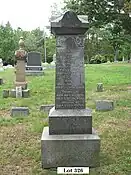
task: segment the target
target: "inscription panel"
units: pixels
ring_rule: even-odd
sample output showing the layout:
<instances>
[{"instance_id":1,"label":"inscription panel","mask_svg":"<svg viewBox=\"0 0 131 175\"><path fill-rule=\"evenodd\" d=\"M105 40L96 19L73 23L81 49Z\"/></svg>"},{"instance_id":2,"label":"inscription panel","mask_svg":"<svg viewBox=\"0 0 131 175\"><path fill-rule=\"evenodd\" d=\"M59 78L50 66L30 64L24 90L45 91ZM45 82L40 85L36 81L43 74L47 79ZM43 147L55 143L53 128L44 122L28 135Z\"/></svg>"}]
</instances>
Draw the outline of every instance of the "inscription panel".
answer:
<instances>
[{"instance_id":1,"label":"inscription panel","mask_svg":"<svg viewBox=\"0 0 131 175\"><path fill-rule=\"evenodd\" d=\"M58 109L84 109L85 107L85 86L84 79L85 81L84 74L84 40L83 36L77 36L68 35L64 36L57 36L56 41L57 48L56 51L56 59L57 57L56 66L56 79L55 108Z\"/></svg>"}]
</instances>

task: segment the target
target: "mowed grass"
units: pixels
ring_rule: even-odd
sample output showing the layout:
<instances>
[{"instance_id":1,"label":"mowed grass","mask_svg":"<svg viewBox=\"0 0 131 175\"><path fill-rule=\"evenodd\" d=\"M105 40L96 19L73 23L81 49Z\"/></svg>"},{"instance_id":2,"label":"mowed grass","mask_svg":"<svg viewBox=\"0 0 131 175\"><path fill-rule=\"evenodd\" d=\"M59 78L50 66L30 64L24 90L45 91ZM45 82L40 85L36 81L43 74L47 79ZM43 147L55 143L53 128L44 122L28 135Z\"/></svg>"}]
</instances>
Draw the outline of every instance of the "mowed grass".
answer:
<instances>
[{"instance_id":1,"label":"mowed grass","mask_svg":"<svg viewBox=\"0 0 131 175\"><path fill-rule=\"evenodd\" d=\"M124 64L114 63L116 64L87 65L85 69L86 89L86 106L93 109L93 126L97 131L101 139L101 145L100 160L101 166L90 170L91 175L131 175L131 64ZM4 85L0 86L0 175L55 175L56 172L49 170L42 170L41 165L41 145L40 141L43 127L48 125L47 118L49 114L39 111L40 105L45 104L54 104L55 92L55 70L46 70L44 76L38 77L26 77L28 82L28 86L31 91L31 96L27 99L16 99L12 98L2 99L2 89L10 89L14 87L13 82L15 79L15 75L12 69L9 69L4 72L0 72L0 75L5 81ZM108 112L99 112L95 111L95 100L99 99L107 99L115 101L115 110ZM30 115L27 117L10 118L10 111L12 106L28 106L30 110ZM104 92L96 92L96 84L102 82L104 86Z\"/></svg>"}]
</instances>

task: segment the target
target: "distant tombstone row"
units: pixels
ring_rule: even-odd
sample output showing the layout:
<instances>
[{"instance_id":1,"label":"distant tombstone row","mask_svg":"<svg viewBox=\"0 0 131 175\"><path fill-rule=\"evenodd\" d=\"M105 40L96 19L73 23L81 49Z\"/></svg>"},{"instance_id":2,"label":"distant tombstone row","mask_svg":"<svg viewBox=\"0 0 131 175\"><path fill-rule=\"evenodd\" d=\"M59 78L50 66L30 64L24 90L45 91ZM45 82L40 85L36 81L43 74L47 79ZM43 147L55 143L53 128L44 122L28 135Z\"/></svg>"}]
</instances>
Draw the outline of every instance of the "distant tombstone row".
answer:
<instances>
[{"instance_id":1,"label":"distant tombstone row","mask_svg":"<svg viewBox=\"0 0 131 175\"><path fill-rule=\"evenodd\" d=\"M26 69L25 73L26 71L26 75L43 75L43 70L41 58L41 54L38 52L29 52L27 56L27 63L25 69Z\"/></svg>"}]
</instances>

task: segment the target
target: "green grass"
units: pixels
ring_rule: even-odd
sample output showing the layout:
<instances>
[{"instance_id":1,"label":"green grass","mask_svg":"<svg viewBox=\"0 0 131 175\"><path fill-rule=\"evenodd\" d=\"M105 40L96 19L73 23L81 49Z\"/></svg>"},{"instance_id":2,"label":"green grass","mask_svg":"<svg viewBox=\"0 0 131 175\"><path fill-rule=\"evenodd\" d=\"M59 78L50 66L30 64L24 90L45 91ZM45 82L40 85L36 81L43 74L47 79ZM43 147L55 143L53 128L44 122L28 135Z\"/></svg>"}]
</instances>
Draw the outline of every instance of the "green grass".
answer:
<instances>
[{"instance_id":1,"label":"green grass","mask_svg":"<svg viewBox=\"0 0 131 175\"><path fill-rule=\"evenodd\" d=\"M97 131L101 139L101 144L100 161L101 165L99 168L91 169L90 174L93 175L131 175L131 166L130 168L131 160L131 64L124 64L114 63L116 64L87 65L85 69L86 89L86 106L93 109L93 126ZM28 82L28 86L31 91L31 96L27 99L16 99L12 98L2 99L2 89L9 89L13 88L13 81L16 79L12 69L9 69L4 72L0 72L0 76L4 79L5 83L0 88L0 175L14 174L23 175L54 175L57 173L50 170L42 170L41 165L41 146L40 141L43 127L48 125L47 118L47 113L39 112L40 105L47 104L54 104L55 92L54 93L55 85L55 72L52 70L46 70L44 76L40 77L26 77ZM95 100L99 99L107 99L115 101L115 110L107 112L95 112ZM20 117L10 118L10 110L12 106L27 106L30 110L30 115L27 117ZM104 91L100 93L96 92L96 85L101 82L104 84Z\"/></svg>"}]
</instances>

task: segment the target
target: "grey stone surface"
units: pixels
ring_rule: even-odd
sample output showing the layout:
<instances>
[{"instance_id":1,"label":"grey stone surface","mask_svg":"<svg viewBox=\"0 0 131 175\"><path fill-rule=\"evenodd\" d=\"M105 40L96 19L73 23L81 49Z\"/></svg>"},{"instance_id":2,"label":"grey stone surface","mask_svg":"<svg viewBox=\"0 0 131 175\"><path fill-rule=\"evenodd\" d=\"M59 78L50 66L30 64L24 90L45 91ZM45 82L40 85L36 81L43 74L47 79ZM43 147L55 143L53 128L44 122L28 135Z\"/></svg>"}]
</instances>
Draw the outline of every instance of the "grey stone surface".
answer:
<instances>
[{"instance_id":1,"label":"grey stone surface","mask_svg":"<svg viewBox=\"0 0 131 175\"><path fill-rule=\"evenodd\" d=\"M12 107L11 111L11 115L12 117L19 116L17 117L22 116L28 116L29 114L29 108L27 107Z\"/></svg>"},{"instance_id":2,"label":"grey stone surface","mask_svg":"<svg viewBox=\"0 0 131 175\"><path fill-rule=\"evenodd\" d=\"M42 162L42 168L53 168L63 166L69 166L67 167L76 166L85 166L94 167L99 166L100 139L92 129L92 117L90 109L85 109L85 84L84 61L84 42L85 34L89 27L88 22L83 18L79 19L74 12L66 12L60 20L51 22L51 32L55 35L56 39L56 83L55 92L55 107L50 110L49 115L49 127L44 128L41 140Z\"/></svg>"},{"instance_id":3,"label":"grey stone surface","mask_svg":"<svg viewBox=\"0 0 131 175\"><path fill-rule=\"evenodd\" d=\"M35 76L42 76L43 74L43 69L41 59L41 54L38 52L29 52L28 55L27 64L25 69L27 69L25 71L26 75L29 75L32 76L30 75Z\"/></svg>"},{"instance_id":4,"label":"grey stone surface","mask_svg":"<svg viewBox=\"0 0 131 175\"><path fill-rule=\"evenodd\" d=\"M47 127L45 127L43 131L41 140L42 160L42 166L43 168L58 167L78 167L76 166L83 167L83 166L90 167L94 167L99 166L99 159L100 143L100 139L94 131L93 130L93 134L82 134L74 135L76 134L60 135L49 135L49 128Z\"/></svg>"},{"instance_id":5,"label":"grey stone surface","mask_svg":"<svg viewBox=\"0 0 131 175\"><path fill-rule=\"evenodd\" d=\"M3 79L1 77L0 79L0 85L4 84L3 83Z\"/></svg>"},{"instance_id":6,"label":"grey stone surface","mask_svg":"<svg viewBox=\"0 0 131 175\"><path fill-rule=\"evenodd\" d=\"M30 90L28 89L22 89L22 98L28 98L30 95ZM10 97L15 98L16 98L16 89L11 89L9 95Z\"/></svg>"},{"instance_id":7,"label":"grey stone surface","mask_svg":"<svg viewBox=\"0 0 131 175\"><path fill-rule=\"evenodd\" d=\"M41 66L41 54L38 52L29 52L28 55L27 62L27 66Z\"/></svg>"},{"instance_id":8,"label":"grey stone surface","mask_svg":"<svg viewBox=\"0 0 131 175\"><path fill-rule=\"evenodd\" d=\"M58 109L84 109L85 107L85 95L84 66L84 37L79 35L80 36L75 36L69 35L67 36L57 36L56 39L57 55L56 74L56 82L55 101L55 108Z\"/></svg>"},{"instance_id":9,"label":"grey stone surface","mask_svg":"<svg viewBox=\"0 0 131 175\"><path fill-rule=\"evenodd\" d=\"M51 22L51 30L52 34L56 35L73 34L71 35L85 34L89 27L89 23L87 19L87 16L82 15L78 16L76 16L76 14L74 12L70 11L68 12L66 12L63 17L62 15L59 19L57 19Z\"/></svg>"},{"instance_id":10,"label":"grey stone surface","mask_svg":"<svg viewBox=\"0 0 131 175\"><path fill-rule=\"evenodd\" d=\"M96 103L96 110L101 111L107 111L115 109L114 108L114 102L110 100L97 100Z\"/></svg>"},{"instance_id":11,"label":"grey stone surface","mask_svg":"<svg viewBox=\"0 0 131 175\"><path fill-rule=\"evenodd\" d=\"M30 90L28 89L26 89L22 91L22 97L24 98L28 98L30 95Z\"/></svg>"},{"instance_id":12,"label":"grey stone surface","mask_svg":"<svg viewBox=\"0 0 131 175\"><path fill-rule=\"evenodd\" d=\"M16 89L11 89L10 92L9 96L13 98L16 98Z\"/></svg>"},{"instance_id":13,"label":"grey stone surface","mask_svg":"<svg viewBox=\"0 0 131 175\"><path fill-rule=\"evenodd\" d=\"M103 83L98 83L97 86L97 92L103 92Z\"/></svg>"},{"instance_id":14,"label":"grey stone surface","mask_svg":"<svg viewBox=\"0 0 131 175\"><path fill-rule=\"evenodd\" d=\"M16 90L16 98L22 98L22 87L20 86L18 87L17 85Z\"/></svg>"},{"instance_id":15,"label":"grey stone surface","mask_svg":"<svg viewBox=\"0 0 131 175\"><path fill-rule=\"evenodd\" d=\"M44 75L44 71L40 71L32 70L28 70L24 72L27 74L25 75L30 76L40 76Z\"/></svg>"},{"instance_id":16,"label":"grey stone surface","mask_svg":"<svg viewBox=\"0 0 131 175\"><path fill-rule=\"evenodd\" d=\"M4 97L2 98L8 98L9 96L9 90L3 90L2 96Z\"/></svg>"},{"instance_id":17,"label":"grey stone surface","mask_svg":"<svg viewBox=\"0 0 131 175\"><path fill-rule=\"evenodd\" d=\"M49 117L49 134L83 134L91 134L92 132L92 113L90 109L78 109L80 110L72 109L63 109L55 110L55 108L53 108L50 110Z\"/></svg>"},{"instance_id":18,"label":"grey stone surface","mask_svg":"<svg viewBox=\"0 0 131 175\"><path fill-rule=\"evenodd\" d=\"M48 104L50 105L41 105L40 107L40 111L49 112L51 108L52 108L56 105L52 104Z\"/></svg>"}]
</instances>

